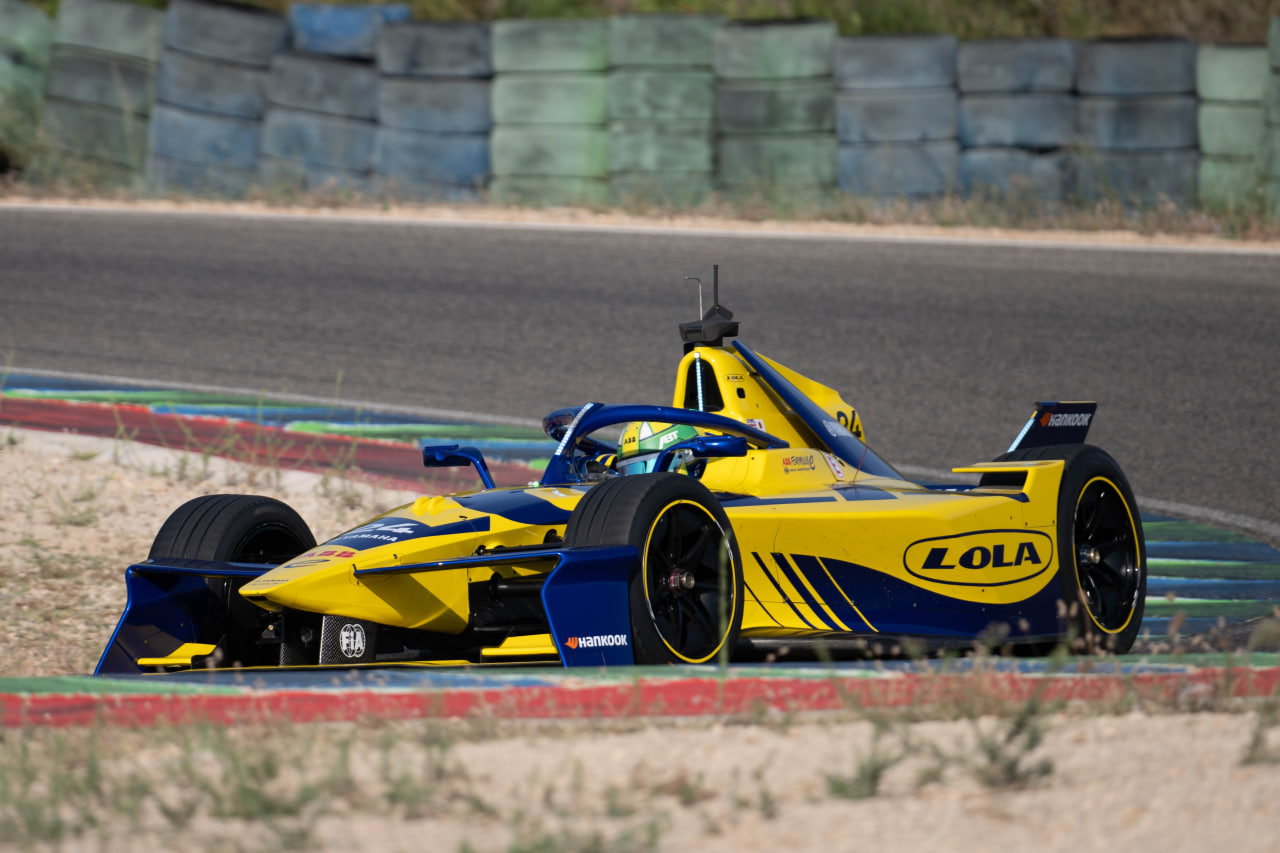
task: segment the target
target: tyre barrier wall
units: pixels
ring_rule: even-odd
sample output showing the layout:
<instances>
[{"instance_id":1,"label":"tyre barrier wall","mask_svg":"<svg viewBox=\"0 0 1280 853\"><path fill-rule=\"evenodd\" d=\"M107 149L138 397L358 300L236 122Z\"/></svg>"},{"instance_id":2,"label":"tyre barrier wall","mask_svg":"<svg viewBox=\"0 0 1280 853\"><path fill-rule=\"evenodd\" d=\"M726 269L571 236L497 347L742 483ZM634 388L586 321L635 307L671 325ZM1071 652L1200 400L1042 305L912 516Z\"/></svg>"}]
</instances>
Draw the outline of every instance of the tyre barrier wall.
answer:
<instances>
[{"instance_id":1,"label":"tyre barrier wall","mask_svg":"<svg viewBox=\"0 0 1280 853\"><path fill-rule=\"evenodd\" d=\"M1270 25L1270 46L1203 46L1170 39L1071 41L1046 39L958 42L951 36L839 38L828 21L731 23L714 16L632 15L590 20L502 20L493 25L410 23L407 6L292 5L287 18L221 0L171 0L167 13L118 0L63 0L54 24L25 0L0 0L0 109L12 113L19 92L43 91L40 150L124 181L134 178L144 162L156 188L240 195L256 182L395 190L411 196L471 197L486 185L496 198L540 203L621 201L635 196L694 205L711 192L823 198L834 189L865 196L928 196L948 192L1026 192L1041 200L1115 198L1127 203L1166 200L1232 205L1264 197L1280 208L1280 20Z\"/></svg>"},{"instance_id":2,"label":"tyre barrier wall","mask_svg":"<svg viewBox=\"0 0 1280 853\"><path fill-rule=\"evenodd\" d=\"M412 198L472 199L489 183L492 79L491 26L486 23L435 24L431 23L397 23L383 27L377 49L377 63L380 76L377 101L378 122L374 170L379 181L396 192Z\"/></svg>"},{"instance_id":3,"label":"tyre barrier wall","mask_svg":"<svg viewBox=\"0 0 1280 853\"><path fill-rule=\"evenodd\" d=\"M493 68L491 158L493 177L490 186L490 197L503 202L545 204L608 203L608 21L597 20L507 20L494 22L492 32Z\"/></svg>"},{"instance_id":4,"label":"tyre barrier wall","mask_svg":"<svg viewBox=\"0 0 1280 853\"><path fill-rule=\"evenodd\" d=\"M1263 107L1269 69L1266 47L1262 46L1204 46L1197 51L1196 82L1198 99L1197 128L1201 156L1198 172L1198 192L1200 201L1208 205L1227 207L1239 205L1256 196L1262 183L1263 153L1265 148Z\"/></svg>"},{"instance_id":5,"label":"tyre barrier wall","mask_svg":"<svg viewBox=\"0 0 1280 853\"><path fill-rule=\"evenodd\" d=\"M54 23L44 12L23 0L0 0L0 171L25 160L35 141L35 134L51 51Z\"/></svg>"},{"instance_id":6,"label":"tyre barrier wall","mask_svg":"<svg viewBox=\"0 0 1280 853\"><path fill-rule=\"evenodd\" d=\"M795 21L776 23L728 23L714 31L712 41L716 82L715 105L717 176L720 187L731 196L760 196L776 200L805 201L827 195L837 187L837 143L835 133L835 79L833 74L837 36L835 25L825 21Z\"/></svg>"},{"instance_id":7,"label":"tyre barrier wall","mask_svg":"<svg viewBox=\"0 0 1280 853\"><path fill-rule=\"evenodd\" d=\"M161 50L163 11L116 0L62 0L55 26L40 126L43 153L37 166L66 174L69 166L75 174L97 182L132 183L141 175L145 161L149 125L154 99L155 73Z\"/></svg>"},{"instance_id":8,"label":"tyre barrier wall","mask_svg":"<svg viewBox=\"0 0 1280 853\"><path fill-rule=\"evenodd\" d=\"M204 0L171 0L165 19L163 48L157 76L157 102L151 126L147 167L148 183L161 192L180 191L219 196L242 196L258 179L261 122L266 109L269 65L288 44L288 25L283 17L256 8Z\"/></svg>"},{"instance_id":9,"label":"tyre barrier wall","mask_svg":"<svg viewBox=\"0 0 1280 853\"><path fill-rule=\"evenodd\" d=\"M1107 198L1151 204L1166 198L1178 203L1195 202L1198 171L1196 76L1197 45L1188 41L1168 39L1129 39L1086 41L1077 46L1077 118L1080 150L1074 164L1076 171L1074 193L1083 200Z\"/></svg>"},{"instance_id":10,"label":"tyre barrier wall","mask_svg":"<svg viewBox=\"0 0 1280 853\"><path fill-rule=\"evenodd\" d=\"M964 192L1027 195L1050 200L1060 200L1070 192L1069 179L1070 150L1077 140L1077 103L1073 93L1076 73L1076 45L1067 39L975 40L961 44L957 53L959 163L959 181Z\"/></svg>"},{"instance_id":11,"label":"tyre barrier wall","mask_svg":"<svg viewBox=\"0 0 1280 853\"><path fill-rule=\"evenodd\" d=\"M721 17L692 15L628 15L611 18L608 26L609 71L607 92L609 181L614 202L695 205L705 202L713 189L715 176L714 135L716 108L716 86L713 65L712 34L725 22Z\"/></svg>"},{"instance_id":12,"label":"tyre barrier wall","mask_svg":"<svg viewBox=\"0 0 1280 853\"><path fill-rule=\"evenodd\" d=\"M1272 216L1280 218L1280 16L1273 18L1269 29L1268 46L1268 72L1264 97L1264 131L1260 170L1264 180L1266 205Z\"/></svg>"},{"instance_id":13,"label":"tyre barrier wall","mask_svg":"<svg viewBox=\"0 0 1280 853\"><path fill-rule=\"evenodd\" d=\"M837 92L838 181L842 191L862 196L934 197L957 189L959 160L956 80L957 40L951 35L932 36L893 36L841 38L835 49L835 77Z\"/></svg>"}]
</instances>

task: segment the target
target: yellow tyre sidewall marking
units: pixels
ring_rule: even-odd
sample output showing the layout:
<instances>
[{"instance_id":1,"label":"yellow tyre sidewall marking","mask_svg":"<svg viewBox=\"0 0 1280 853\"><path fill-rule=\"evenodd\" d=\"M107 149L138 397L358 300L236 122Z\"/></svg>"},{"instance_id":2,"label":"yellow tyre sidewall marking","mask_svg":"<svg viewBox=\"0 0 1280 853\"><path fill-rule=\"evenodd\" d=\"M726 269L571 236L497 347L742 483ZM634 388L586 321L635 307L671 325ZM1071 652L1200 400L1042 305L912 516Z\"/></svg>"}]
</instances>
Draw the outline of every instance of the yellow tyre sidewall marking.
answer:
<instances>
[{"instance_id":1,"label":"yellow tyre sidewall marking","mask_svg":"<svg viewBox=\"0 0 1280 853\"><path fill-rule=\"evenodd\" d=\"M658 513L645 538L645 545L642 554L642 582L646 606L658 636L671 653L681 660L690 663L703 663L715 657L723 646L730 632L729 627L736 621L737 609L740 605L739 598L736 593L738 567L732 551L732 543L717 519L700 502L684 499L667 503ZM716 646L711 652L701 658L691 658L686 656L672 646L657 628L651 600L648 579L648 555L655 530L666 514L682 505L693 507L707 517L721 533L721 540L729 551L729 566L731 574L725 589L732 598L732 608L728 614L728 620L725 632Z\"/></svg>"},{"instance_id":2,"label":"yellow tyre sidewall marking","mask_svg":"<svg viewBox=\"0 0 1280 853\"><path fill-rule=\"evenodd\" d=\"M1135 560L1137 569L1142 559L1137 547L1137 531L1129 503L1124 494L1108 477L1096 476L1086 482L1077 495L1072 522L1072 557L1076 575L1076 586L1081 594L1081 603L1091 622L1102 632L1108 634L1118 634L1124 631L1131 621L1137 606L1131 606L1124 623L1114 629L1109 629L1099 623L1083 596L1083 587L1081 583L1079 564L1079 545L1075 540L1075 512L1078 512L1080 499L1092 484L1100 482L1111 488L1124 506L1128 520Z\"/></svg>"}]
</instances>

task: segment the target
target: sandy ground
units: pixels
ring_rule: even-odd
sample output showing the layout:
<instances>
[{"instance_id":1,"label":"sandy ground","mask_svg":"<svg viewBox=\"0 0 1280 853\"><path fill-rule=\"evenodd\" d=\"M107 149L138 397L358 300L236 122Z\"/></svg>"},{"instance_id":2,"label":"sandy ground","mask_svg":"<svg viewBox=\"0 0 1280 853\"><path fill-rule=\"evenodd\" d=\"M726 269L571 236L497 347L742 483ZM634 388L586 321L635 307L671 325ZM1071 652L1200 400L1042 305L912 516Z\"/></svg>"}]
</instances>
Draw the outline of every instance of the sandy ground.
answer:
<instances>
[{"instance_id":1,"label":"sandy ground","mask_svg":"<svg viewBox=\"0 0 1280 853\"><path fill-rule=\"evenodd\" d=\"M732 218L711 213L631 213L615 209L595 210L584 208L525 208L475 204L419 204L282 206L257 202L219 202L204 200L134 200L78 199L73 202L39 199L13 194L0 197L0 208L16 206L194 214L214 213L259 216L300 217L319 220L367 219L372 221L525 224L559 226L609 227L627 229L676 229L687 232L729 232L843 236L862 239L1044 243L1076 246L1175 247L1235 251L1280 251L1280 239L1229 239L1210 233L1141 233L1131 229L1007 228L958 225L914 224L909 221L862 223L812 219Z\"/></svg>"},{"instance_id":2,"label":"sandy ground","mask_svg":"<svg viewBox=\"0 0 1280 853\"><path fill-rule=\"evenodd\" d=\"M1190 712L1182 707L1066 708L1026 716L1030 729L1017 729L1016 718L984 716L982 707L935 709L945 720L870 719L856 712L799 718L769 713L753 719L520 724L493 721L361 723L188 732L0 732L0 848L135 849L141 843L160 848L230 849L293 848L480 851L779 850L1111 850L1122 849L1268 851L1280 846L1280 729L1252 703ZM174 451L71 435L0 428L0 604L6 641L0 675L83 673L91 668L123 604L123 568L146 555L153 533L172 509L199 493L272 493L296 506L321 539L411 497L354 481L266 471ZM879 764L887 767L872 796L846 796L859 773ZM1043 730L1042 743L1024 734Z\"/></svg>"},{"instance_id":3,"label":"sandy ground","mask_svg":"<svg viewBox=\"0 0 1280 853\"><path fill-rule=\"evenodd\" d=\"M416 493L386 490L358 478L357 471L344 478L257 468L222 459L140 444L60 433L0 428L0 608L11 647L24 651L0 656L0 676L77 674L90 673L125 604L124 571L128 565L146 558L156 532L170 513L188 500L203 494L261 494L279 498L298 510L320 542L382 511L415 499Z\"/></svg>"}]
</instances>

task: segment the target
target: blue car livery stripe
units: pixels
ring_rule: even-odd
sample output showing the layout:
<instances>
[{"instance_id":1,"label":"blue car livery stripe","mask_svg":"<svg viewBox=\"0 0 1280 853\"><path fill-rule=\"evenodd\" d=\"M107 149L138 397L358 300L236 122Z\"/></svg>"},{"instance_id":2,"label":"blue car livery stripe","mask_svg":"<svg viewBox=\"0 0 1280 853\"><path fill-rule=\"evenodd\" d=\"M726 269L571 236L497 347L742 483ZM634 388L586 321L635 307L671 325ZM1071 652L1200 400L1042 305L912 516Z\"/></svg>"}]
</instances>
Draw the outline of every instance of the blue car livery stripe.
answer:
<instances>
[{"instance_id":1,"label":"blue car livery stripe","mask_svg":"<svg viewBox=\"0 0 1280 853\"><path fill-rule=\"evenodd\" d=\"M559 525L568 523L571 512L522 490L506 491L490 492L455 498L459 504L469 509L503 517L519 524L538 525Z\"/></svg>"},{"instance_id":2,"label":"blue car livery stripe","mask_svg":"<svg viewBox=\"0 0 1280 853\"><path fill-rule=\"evenodd\" d=\"M853 604L851 600L835 582L817 557L809 555L790 555L796 566L817 592L829 609L851 630L856 630L859 623L864 624L872 631L877 630Z\"/></svg>"}]
</instances>

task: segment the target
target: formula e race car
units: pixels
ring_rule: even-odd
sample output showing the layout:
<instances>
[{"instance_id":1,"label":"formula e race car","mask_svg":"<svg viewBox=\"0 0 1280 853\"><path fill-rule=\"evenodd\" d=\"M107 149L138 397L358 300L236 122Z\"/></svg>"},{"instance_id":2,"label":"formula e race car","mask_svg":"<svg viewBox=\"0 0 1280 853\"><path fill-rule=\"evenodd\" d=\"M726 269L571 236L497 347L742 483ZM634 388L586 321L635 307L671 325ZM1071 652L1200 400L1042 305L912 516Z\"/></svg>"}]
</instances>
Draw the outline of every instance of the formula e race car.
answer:
<instances>
[{"instance_id":1,"label":"formula e race car","mask_svg":"<svg viewBox=\"0 0 1280 853\"><path fill-rule=\"evenodd\" d=\"M180 507L161 527L146 561L127 568L127 605L96 669L101 674L238 666L339 666L398 663L445 665L534 662L581 666L707 662L766 653L777 646L834 650L971 647L977 642L1044 649L1066 640L1079 650L1128 651L1141 623L1146 585L1145 546L1130 485L1109 454L1083 443L1096 407L1091 403L1040 403L1009 451L991 462L954 469L980 477L975 485L929 485L908 480L865 444L860 415L839 394L735 342L739 325L719 302L717 285L714 303L698 321L680 325L684 345L671 406L589 404L548 414L544 430L558 443L539 482L518 488L496 488L481 452L461 445L423 448L426 466L473 466L486 487L478 491L420 498L318 545L300 516L273 498L232 495L201 496Z\"/></svg>"}]
</instances>

